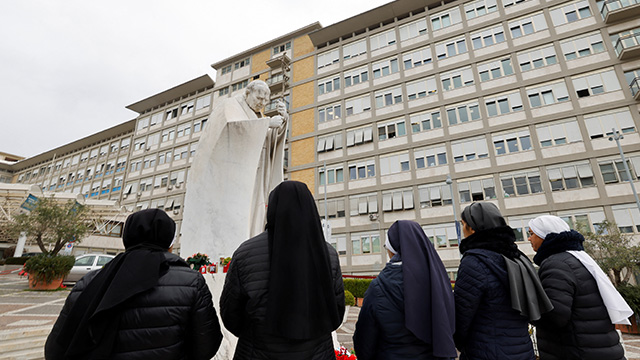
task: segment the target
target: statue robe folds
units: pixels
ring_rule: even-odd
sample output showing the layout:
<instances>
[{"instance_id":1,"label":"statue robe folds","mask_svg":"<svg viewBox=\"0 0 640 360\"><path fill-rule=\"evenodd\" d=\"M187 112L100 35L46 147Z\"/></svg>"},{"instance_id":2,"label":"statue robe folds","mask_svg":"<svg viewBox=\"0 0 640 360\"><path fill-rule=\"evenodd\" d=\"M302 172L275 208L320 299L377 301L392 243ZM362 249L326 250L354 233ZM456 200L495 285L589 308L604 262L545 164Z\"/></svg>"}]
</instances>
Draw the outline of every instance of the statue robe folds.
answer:
<instances>
[{"instance_id":1,"label":"statue robe folds","mask_svg":"<svg viewBox=\"0 0 640 360\"><path fill-rule=\"evenodd\" d=\"M266 205L270 191L283 180L284 149L287 123L278 128L269 128L270 117L260 117L248 105L242 95L218 101L210 115L207 126L199 142L197 151L189 172L181 232L181 243L180 252L183 257L188 257L197 252L206 253L214 260L222 256L229 257L242 242L264 231L265 221Z\"/></svg>"}]
</instances>

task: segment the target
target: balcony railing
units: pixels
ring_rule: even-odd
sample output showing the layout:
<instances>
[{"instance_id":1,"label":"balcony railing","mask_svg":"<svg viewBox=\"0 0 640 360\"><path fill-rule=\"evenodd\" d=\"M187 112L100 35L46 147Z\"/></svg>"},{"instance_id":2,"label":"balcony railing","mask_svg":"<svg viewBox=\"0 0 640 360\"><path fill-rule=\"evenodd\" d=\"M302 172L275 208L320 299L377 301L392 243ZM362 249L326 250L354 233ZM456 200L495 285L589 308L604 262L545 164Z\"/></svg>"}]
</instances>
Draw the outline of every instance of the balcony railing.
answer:
<instances>
[{"instance_id":1,"label":"balcony railing","mask_svg":"<svg viewBox=\"0 0 640 360\"><path fill-rule=\"evenodd\" d=\"M627 60L635 57L640 56L640 29L636 29L637 32L621 36L616 42L614 47L617 54L620 60Z\"/></svg>"},{"instance_id":2,"label":"balcony railing","mask_svg":"<svg viewBox=\"0 0 640 360\"><path fill-rule=\"evenodd\" d=\"M277 105L278 101L284 101L286 110L289 110L289 102L285 100L281 99L280 100L276 100L272 101L265 107L264 111L264 115L268 116L272 116L276 114L277 114Z\"/></svg>"},{"instance_id":3,"label":"balcony railing","mask_svg":"<svg viewBox=\"0 0 640 360\"><path fill-rule=\"evenodd\" d=\"M640 77L637 77L631 82L630 87L632 94L636 100L640 100Z\"/></svg>"},{"instance_id":4,"label":"balcony railing","mask_svg":"<svg viewBox=\"0 0 640 360\"><path fill-rule=\"evenodd\" d=\"M640 13L640 0L606 0L602 5L601 12L602 16L606 23L610 24L624 19L634 17L638 17Z\"/></svg>"}]
</instances>

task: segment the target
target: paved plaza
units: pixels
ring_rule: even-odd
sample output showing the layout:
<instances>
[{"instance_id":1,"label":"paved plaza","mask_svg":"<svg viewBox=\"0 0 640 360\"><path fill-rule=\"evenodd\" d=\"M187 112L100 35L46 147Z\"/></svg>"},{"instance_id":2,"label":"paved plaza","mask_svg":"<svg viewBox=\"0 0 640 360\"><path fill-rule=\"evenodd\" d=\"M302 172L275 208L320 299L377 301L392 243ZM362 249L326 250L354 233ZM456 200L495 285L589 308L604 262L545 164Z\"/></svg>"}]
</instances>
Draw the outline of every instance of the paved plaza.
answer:
<instances>
[{"instance_id":1,"label":"paved plaza","mask_svg":"<svg viewBox=\"0 0 640 360\"><path fill-rule=\"evenodd\" d=\"M46 338L60 311L70 290L46 291L28 291L27 279L18 275L19 268L0 271L0 360L8 360L43 359L44 354L43 349ZM350 306L345 323L337 331L338 341L349 350L353 347L352 337L359 311L358 307ZM640 336L624 334L623 338L628 360L640 360Z\"/></svg>"}]
</instances>

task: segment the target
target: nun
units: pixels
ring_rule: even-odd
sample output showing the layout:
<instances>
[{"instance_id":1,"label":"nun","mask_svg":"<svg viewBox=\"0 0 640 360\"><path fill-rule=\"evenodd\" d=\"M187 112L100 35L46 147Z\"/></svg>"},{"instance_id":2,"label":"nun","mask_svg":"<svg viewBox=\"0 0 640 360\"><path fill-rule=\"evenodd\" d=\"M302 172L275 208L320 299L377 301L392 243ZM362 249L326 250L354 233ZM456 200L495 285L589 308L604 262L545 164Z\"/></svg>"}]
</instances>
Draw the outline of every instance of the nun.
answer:
<instances>
[{"instance_id":1,"label":"nun","mask_svg":"<svg viewBox=\"0 0 640 360\"><path fill-rule=\"evenodd\" d=\"M538 273L545 291L554 305L554 310L544 315L535 323L537 327L538 348L541 360L614 360L625 359L624 351L614 324L629 324L628 318L633 312L595 261L585 252L583 247L584 237L575 230L571 230L568 224L558 216L544 215L529 221L529 240L536 254L533 261L540 266Z\"/></svg>"},{"instance_id":2,"label":"nun","mask_svg":"<svg viewBox=\"0 0 640 360\"><path fill-rule=\"evenodd\" d=\"M325 241L316 205L313 196L303 182L286 181L279 184L269 195L266 231L242 243L234 253L225 280L220 302L221 316L225 327L239 338L234 356L235 360L252 359L307 360L336 360L331 333L341 325L345 309L344 290L338 255L335 249Z\"/></svg>"},{"instance_id":3,"label":"nun","mask_svg":"<svg viewBox=\"0 0 640 360\"><path fill-rule=\"evenodd\" d=\"M185 261L168 251L171 247L176 228L175 222L163 211L158 209L148 209L131 214L126 220L123 232L124 253L118 255L101 269L88 273L74 286L47 340L45 347L46 360L66 359L209 359L216 354L222 339L219 322L213 305L211 294L202 275L190 269Z\"/></svg>"},{"instance_id":4,"label":"nun","mask_svg":"<svg viewBox=\"0 0 640 360\"><path fill-rule=\"evenodd\" d=\"M372 281L365 295L353 338L355 351L359 360L392 360L397 359L416 360L439 359L454 359L457 355L453 339L455 320L452 287L444 266L434 247L418 223L411 221L396 221L389 229L385 247L391 259L375 280Z\"/></svg>"},{"instance_id":5,"label":"nun","mask_svg":"<svg viewBox=\"0 0 640 360\"><path fill-rule=\"evenodd\" d=\"M490 202L474 202L462 211L462 231L464 236L459 249L462 256L455 287L456 331L454 337L457 347L461 353L460 359L513 360L535 360L533 346L528 330L528 322L541 318L541 314L550 311L552 306L542 287L531 262L518 248L515 242L515 234L513 228L509 227L497 207Z\"/></svg>"}]
</instances>

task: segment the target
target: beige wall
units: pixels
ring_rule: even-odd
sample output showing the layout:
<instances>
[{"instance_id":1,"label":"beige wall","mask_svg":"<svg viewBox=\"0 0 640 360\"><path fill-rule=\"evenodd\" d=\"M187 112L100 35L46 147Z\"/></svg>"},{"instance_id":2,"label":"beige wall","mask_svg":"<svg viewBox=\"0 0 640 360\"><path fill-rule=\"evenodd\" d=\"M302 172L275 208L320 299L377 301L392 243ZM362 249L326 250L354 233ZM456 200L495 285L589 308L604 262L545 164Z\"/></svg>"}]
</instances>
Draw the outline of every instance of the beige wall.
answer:
<instances>
[{"instance_id":1,"label":"beige wall","mask_svg":"<svg viewBox=\"0 0 640 360\"><path fill-rule=\"evenodd\" d=\"M298 136L313 132L315 128L314 117L314 109L308 109L291 115L291 136L295 137Z\"/></svg>"},{"instance_id":2,"label":"beige wall","mask_svg":"<svg viewBox=\"0 0 640 360\"><path fill-rule=\"evenodd\" d=\"M290 173L290 179L292 180L299 181L305 183L308 187L312 194L315 194L315 186L314 169L303 169L305 170L295 171Z\"/></svg>"},{"instance_id":3,"label":"beige wall","mask_svg":"<svg viewBox=\"0 0 640 360\"><path fill-rule=\"evenodd\" d=\"M294 53L293 54L294 58L296 58L310 53L314 51L314 47L309 36L305 34L304 36L294 39L293 46Z\"/></svg>"},{"instance_id":4,"label":"beige wall","mask_svg":"<svg viewBox=\"0 0 640 360\"><path fill-rule=\"evenodd\" d=\"M294 109L305 106L310 105L314 103L314 87L313 82L309 82L293 87L292 92L292 102L291 106L293 110Z\"/></svg>"},{"instance_id":5,"label":"beige wall","mask_svg":"<svg viewBox=\"0 0 640 360\"><path fill-rule=\"evenodd\" d=\"M291 165L295 167L295 166L299 166L309 164L315 161L315 153L314 138L310 137L302 140L294 141L290 143L291 149Z\"/></svg>"},{"instance_id":6,"label":"beige wall","mask_svg":"<svg viewBox=\"0 0 640 360\"><path fill-rule=\"evenodd\" d=\"M294 83L310 78L314 75L314 57L307 57L307 58L297 61L293 64L292 74Z\"/></svg>"},{"instance_id":7,"label":"beige wall","mask_svg":"<svg viewBox=\"0 0 640 360\"><path fill-rule=\"evenodd\" d=\"M252 74L264 71L270 68L268 66L266 63L271 57L271 48L261 52L253 55L251 63L252 68L251 69Z\"/></svg>"}]
</instances>

